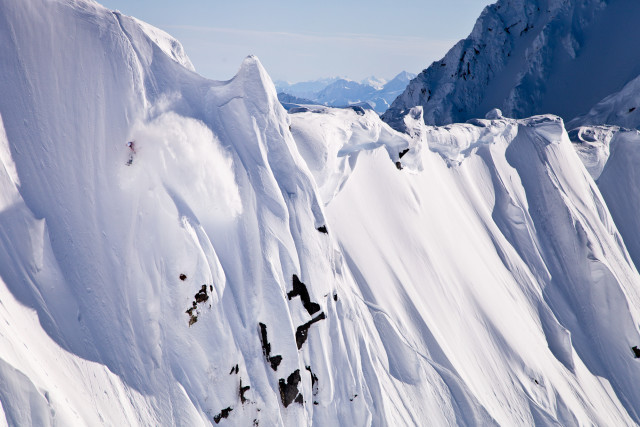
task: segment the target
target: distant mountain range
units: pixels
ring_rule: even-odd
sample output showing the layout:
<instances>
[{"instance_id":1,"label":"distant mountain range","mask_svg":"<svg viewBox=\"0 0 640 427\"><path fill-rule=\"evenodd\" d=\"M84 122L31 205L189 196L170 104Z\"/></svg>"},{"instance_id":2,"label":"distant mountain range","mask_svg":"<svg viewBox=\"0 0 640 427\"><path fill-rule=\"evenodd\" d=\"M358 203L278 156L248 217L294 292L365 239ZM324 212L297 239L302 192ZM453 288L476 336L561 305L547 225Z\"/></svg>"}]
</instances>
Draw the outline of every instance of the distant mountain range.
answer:
<instances>
[{"instance_id":1,"label":"distant mountain range","mask_svg":"<svg viewBox=\"0 0 640 427\"><path fill-rule=\"evenodd\" d=\"M343 78L336 77L292 84L280 81L275 82L276 87L280 101L284 104L295 103L309 103L340 107L354 105L364 106L365 103L378 113L382 113L387 110L395 98L402 93L407 85L417 75L404 71L388 81L372 76L359 82Z\"/></svg>"},{"instance_id":2,"label":"distant mountain range","mask_svg":"<svg viewBox=\"0 0 640 427\"><path fill-rule=\"evenodd\" d=\"M332 77L330 78L326 78L315 80L295 83L291 83L284 81L275 81L274 83L278 93L282 92L299 98L304 98L311 99L319 92L323 90L324 88L338 80L343 79L340 77Z\"/></svg>"}]
</instances>

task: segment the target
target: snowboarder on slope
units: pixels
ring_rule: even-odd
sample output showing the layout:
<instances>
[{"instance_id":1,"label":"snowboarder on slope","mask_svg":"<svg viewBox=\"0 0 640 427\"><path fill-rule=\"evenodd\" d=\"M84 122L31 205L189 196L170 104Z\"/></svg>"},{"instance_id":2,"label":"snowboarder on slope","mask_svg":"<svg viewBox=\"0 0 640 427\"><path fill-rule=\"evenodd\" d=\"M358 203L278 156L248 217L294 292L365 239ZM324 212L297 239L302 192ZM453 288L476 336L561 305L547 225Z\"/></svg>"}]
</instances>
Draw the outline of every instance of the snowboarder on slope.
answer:
<instances>
[{"instance_id":1,"label":"snowboarder on slope","mask_svg":"<svg viewBox=\"0 0 640 427\"><path fill-rule=\"evenodd\" d=\"M130 166L132 164L134 155L136 154L135 147L134 143L136 142L133 140L128 142L127 143L127 147L129 147L130 151L129 158L126 164L128 166Z\"/></svg>"}]
</instances>

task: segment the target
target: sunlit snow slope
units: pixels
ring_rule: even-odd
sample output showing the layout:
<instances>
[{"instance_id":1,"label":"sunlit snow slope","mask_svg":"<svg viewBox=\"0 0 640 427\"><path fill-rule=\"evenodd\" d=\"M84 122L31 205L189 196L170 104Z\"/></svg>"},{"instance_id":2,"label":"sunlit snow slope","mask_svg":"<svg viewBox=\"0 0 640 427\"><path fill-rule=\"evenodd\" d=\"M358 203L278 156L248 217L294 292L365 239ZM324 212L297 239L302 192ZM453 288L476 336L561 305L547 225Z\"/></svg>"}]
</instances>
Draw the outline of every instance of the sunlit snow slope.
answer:
<instances>
[{"instance_id":1,"label":"sunlit snow slope","mask_svg":"<svg viewBox=\"0 0 640 427\"><path fill-rule=\"evenodd\" d=\"M256 57L248 57L233 80L218 83L197 76L178 42L157 29L84 0L0 0L0 301L0 422L10 425L532 425L629 425L640 422L640 366L630 347L640 345L638 275L607 206L556 117L542 116L519 121L499 118L440 128L425 127L419 108L404 118L407 135L395 132L370 111L322 108L288 115L277 101L274 85ZM134 139L135 154L125 145Z\"/></svg>"}]
</instances>

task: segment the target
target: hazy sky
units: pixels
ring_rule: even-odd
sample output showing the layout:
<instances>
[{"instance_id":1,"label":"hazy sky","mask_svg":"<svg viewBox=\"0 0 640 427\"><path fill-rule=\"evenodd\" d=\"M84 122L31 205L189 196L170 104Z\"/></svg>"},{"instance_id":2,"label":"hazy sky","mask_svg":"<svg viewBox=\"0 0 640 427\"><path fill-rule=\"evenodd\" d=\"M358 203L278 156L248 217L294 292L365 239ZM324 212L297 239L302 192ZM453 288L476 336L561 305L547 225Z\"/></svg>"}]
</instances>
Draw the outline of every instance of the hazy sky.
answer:
<instances>
[{"instance_id":1,"label":"hazy sky","mask_svg":"<svg viewBox=\"0 0 640 427\"><path fill-rule=\"evenodd\" d=\"M138 18L166 31L181 41L198 72L207 77L220 80L229 79L235 74L243 58L251 53L257 55L273 79L294 82L333 76L342 76L359 80L371 75L388 79L403 70L417 73L442 56L455 42L469 34L475 21L484 7L495 1L485 0L402 0L398 2L386 0L331 0L313 1L273 0L187 0L180 2L165 0L97 0L104 6Z\"/></svg>"}]
</instances>

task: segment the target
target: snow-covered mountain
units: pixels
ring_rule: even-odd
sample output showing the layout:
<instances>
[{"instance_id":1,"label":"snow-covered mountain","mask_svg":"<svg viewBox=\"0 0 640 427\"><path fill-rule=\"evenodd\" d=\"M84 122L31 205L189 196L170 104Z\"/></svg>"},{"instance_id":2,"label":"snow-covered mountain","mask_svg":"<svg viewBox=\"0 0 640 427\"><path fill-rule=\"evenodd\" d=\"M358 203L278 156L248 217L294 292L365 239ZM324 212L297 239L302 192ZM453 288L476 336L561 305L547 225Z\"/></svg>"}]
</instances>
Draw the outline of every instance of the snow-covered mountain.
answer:
<instances>
[{"instance_id":1,"label":"snow-covered mountain","mask_svg":"<svg viewBox=\"0 0 640 427\"><path fill-rule=\"evenodd\" d=\"M384 90L391 96L397 96L403 92L408 84L412 79L416 77L416 74L411 73L404 71L397 75L392 79L384 84Z\"/></svg>"},{"instance_id":2,"label":"snow-covered mountain","mask_svg":"<svg viewBox=\"0 0 640 427\"><path fill-rule=\"evenodd\" d=\"M307 95L304 97L297 95L303 93L296 90L289 89L284 85L276 85L278 91L287 95L294 95L295 97L308 98L314 103L327 106L343 107L343 106L367 104L378 113L386 111L391 103L405 88L409 81L416 75L403 71L396 76L391 80L387 82L372 76L360 82L347 79L335 79L321 89L313 93L303 92ZM289 98L283 95L283 99L288 100ZM298 85L303 85L306 83L298 83Z\"/></svg>"},{"instance_id":3,"label":"snow-covered mountain","mask_svg":"<svg viewBox=\"0 0 640 427\"><path fill-rule=\"evenodd\" d=\"M382 89L387 82L387 80L386 79L377 77L372 75L360 81L361 84L366 85L373 87L378 90Z\"/></svg>"},{"instance_id":4,"label":"snow-covered mountain","mask_svg":"<svg viewBox=\"0 0 640 427\"><path fill-rule=\"evenodd\" d=\"M634 34L640 15L640 3L634 0L544 0L500 0L484 10L468 38L457 43L440 61L436 61L413 80L384 116L384 121L401 125L403 116L414 106L423 106L425 123L439 125L454 122L462 122L474 117L481 117L492 108L499 107L508 117L526 117L533 114L554 113L568 120L585 113L602 98L620 89L632 79L640 74L640 51L636 48Z\"/></svg>"},{"instance_id":5,"label":"snow-covered mountain","mask_svg":"<svg viewBox=\"0 0 640 427\"><path fill-rule=\"evenodd\" d=\"M379 91L379 90L369 85L346 79L340 79L327 86L313 97L320 104L332 106L346 106L352 103L360 103L372 97L373 94Z\"/></svg>"},{"instance_id":6,"label":"snow-covered mountain","mask_svg":"<svg viewBox=\"0 0 640 427\"><path fill-rule=\"evenodd\" d=\"M591 108L588 113L577 117L569 122L566 126L570 129L582 126L599 125L608 125L619 126L631 129L636 129L640 128L640 75L624 86L621 90L606 97Z\"/></svg>"},{"instance_id":7,"label":"snow-covered mountain","mask_svg":"<svg viewBox=\"0 0 640 427\"><path fill-rule=\"evenodd\" d=\"M640 200L633 162L637 144L612 144L596 184L581 160L589 148L570 141L559 117L539 116L521 120L505 119L496 111L485 119L443 127L424 126L421 107L413 108L402 118L407 134L394 131L372 111L319 107L288 115L277 100L275 87L257 58L248 57L230 82L210 81L196 74L178 42L163 32L86 0L0 0L0 407L0 421L8 425L506 425L632 425L640 422L640 364L632 349L640 345L640 278L624 234L636 227L627 204ZM623 181L632 195L623 200L615 185Z\"/></svg>"}]
</instances>

